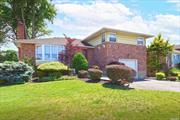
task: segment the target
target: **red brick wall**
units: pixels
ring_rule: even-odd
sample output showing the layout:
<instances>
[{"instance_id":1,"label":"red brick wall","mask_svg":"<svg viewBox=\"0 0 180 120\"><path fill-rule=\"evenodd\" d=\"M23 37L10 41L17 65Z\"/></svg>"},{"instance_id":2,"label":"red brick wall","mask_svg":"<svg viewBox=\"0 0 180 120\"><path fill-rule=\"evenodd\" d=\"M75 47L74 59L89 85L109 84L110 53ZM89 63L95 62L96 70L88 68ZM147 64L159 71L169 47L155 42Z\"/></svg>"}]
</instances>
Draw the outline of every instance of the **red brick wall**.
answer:
<instances>
[{"instance_id":1,"label":"red brick wall","mask_svg":"<svg viewBox=\"0 0 180 120\"><path fill-rule=\"evenodd\" d=\"M28 58L35 58L35 44L29 44L29 43L22 43L20 48L19 48L20 49L20 55L19 55L20 58L19 59L22 60L24 57L28 57ZM35 59L34 59L35 60ZM35 61L34 62L35 62Z\"/></svg>"},{"instance_id":2,"label":"red brick wall","mask_svg":"<svg viewBox=\"0 0 180 120\"><path fill-rule=\"evenodd\" d=\"M119 61L119 59L137 59L138 61L138 71L139 76L146 76L146 72L147 68L146 63L146 47L144 46L133 45L118 43L113 43L107 42L103 44L101 44L99 45L94 48L93 55L91 56L94 64L100 66L101 69L104 69L107 64L113 61Z\"/></svg>"}]
</instances>

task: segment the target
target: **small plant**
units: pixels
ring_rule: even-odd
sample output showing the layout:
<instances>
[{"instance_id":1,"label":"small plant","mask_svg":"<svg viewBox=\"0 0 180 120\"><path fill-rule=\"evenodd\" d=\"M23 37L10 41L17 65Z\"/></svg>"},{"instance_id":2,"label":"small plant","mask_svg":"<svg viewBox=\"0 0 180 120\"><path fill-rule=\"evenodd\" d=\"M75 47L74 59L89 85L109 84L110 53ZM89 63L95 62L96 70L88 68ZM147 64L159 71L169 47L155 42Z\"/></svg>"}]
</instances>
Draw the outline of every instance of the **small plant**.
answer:
<instances>
[{"instance_id":1,"label":"small plant","mask_svg":"<svg viewBox=\"0 0 180 120\"><path fill-rule=\"evenodd\" d=\"M180 72L178 75L178 80L180 80Z\"/></svg>"},{"instance_id":2,"label":"small plant","mask_svg":"<svg viewBox=\"0 0 180 120\"><path fill-rule=\"evenodd\" d=\"M176 76L180 73L180 69L178 68L174 68L176 67L172 68L169 70L170 75L175 76Z\"/></svg>"},{"instance_id":3,"label":"small plant","mask_svg":"<svg viewBox=\"0 0 180 120\"><path fill-rule=\"evenodd\" d=\"M78 72L78 78L87 78L88 76L88 72L85 70L81 70L79 71Z\"/></svg>"},{"instance_id":4,"label":"small plant","mask_svg":"<svg viewBox=\"0 0 180 120\"><path fill-rule=\"evenodd\" d=\"M163 80L164 77L165 79L165 73L161 72L157 72L159 73L156 73L156 79L159 80Z\"/></svg>"},{"instance_id":5,"label":"small plant","mask_svg":"<svg viewBox=\"0 0 180 120\"><path fill-rule=\"evenodd\" d=\"M167 80L174 81L178 80L177 79L177 77L175 76L171 76L167 77Z\"/></svg>"},{"instance_id":6,"label":"small plant","mask_svg":"<svg viewBox=\"0 0 180 120\"><path fill-rule=\"evenodd\" d=\"M121 81L125 80L129 82L132 82L136 74L135 70L131 69L131 68L124 65L121 65L113 64L111 65L107 65L106 67L106 71L107 75L112 81L112 83L118 83L116 82Z\"/></svg>"},{"instance_id":7,"label":"small plant","mask_svg":"<svg viewBox=\"0 0 180 120\"><path fill-rule=\"evenodd\" d=\"M79 70L87 70L88 68L88 62L85 57L82 53L79 52L75 54L72 61L72 67L75 68L76 72L77 74Z\"/></svg>"},{"instance_id":8,"label":"small plant","mask_svg":"<svg viewBox=\"0 0 180 120\"><path fill-rule=\"evenodd\" d=\"M91 68L89 69L88 70L89 76L91 80L98 81L99 81L103 73L102 71L98 69Z\"/></svg>"}]
</instances>

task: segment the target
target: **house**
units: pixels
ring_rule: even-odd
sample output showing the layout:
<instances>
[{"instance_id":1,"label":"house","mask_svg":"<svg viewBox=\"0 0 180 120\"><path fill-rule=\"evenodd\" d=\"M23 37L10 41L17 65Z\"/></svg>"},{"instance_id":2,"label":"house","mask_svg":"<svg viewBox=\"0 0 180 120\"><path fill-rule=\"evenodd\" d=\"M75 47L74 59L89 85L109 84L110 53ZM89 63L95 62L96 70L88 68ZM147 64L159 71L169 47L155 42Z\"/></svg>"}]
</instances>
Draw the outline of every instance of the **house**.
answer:
<instances>
[{"instance_id":1,"label":"house","mask_svg":"<svg viewBox=\"0 0 180 120\"><path fill-rule=\"evenodd\" d=\"M103 28L101 29L82 40L78 40L78 38L74 43L74 44L82 48L82 51L86 57L89 62L89 66L96 65L100 66L100 68L104 70L106 65L111 62L113 61L117 61L125 63L128 66L136 70L138 79L139 78L144 78L146 75L146 39L154 36L151 35L138 33L108 28ZM47 61L54 61L58 60L58 53L63 51L65 48L66 42L65 38L57 38L35 39L23 39L24 37L24 25L19 23L17 28L18 34L17 33L18 39L16 42L19 50L19 58L21 59L25 56L35 58L36 65L37 64Z\"/></svg>"},{"instance_id":2,"label":"house","mask_svg":"<svg viewBox=\"0 0 180 120\"><path fill-rule=\"evenodd\" d=\"M168 55L167 58L167 63L169 67L175 67L179 62L180 64L180 45L175 45L174 48L173 52Z\"/></svg>"}]
</instances>

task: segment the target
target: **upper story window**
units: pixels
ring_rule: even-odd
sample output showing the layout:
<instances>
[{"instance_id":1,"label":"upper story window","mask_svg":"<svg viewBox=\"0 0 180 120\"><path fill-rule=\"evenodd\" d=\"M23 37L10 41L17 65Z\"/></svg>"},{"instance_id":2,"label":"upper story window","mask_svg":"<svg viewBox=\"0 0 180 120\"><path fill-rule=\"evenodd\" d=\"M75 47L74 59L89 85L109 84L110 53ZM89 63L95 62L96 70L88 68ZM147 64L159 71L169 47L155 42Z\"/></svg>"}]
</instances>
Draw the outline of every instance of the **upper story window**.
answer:
<instances>
[{"instance_id":1,"label":"upper story window","mask_svg":"<svg viewBox=\"0 0 180 120\"><path fill-rule=\"evenodd\" d=\"M111 33L109 36L109 41L112 42L116 42L117 38L116 34L115 33Z\"/></svg>"},{"instance_id":2,"label":"upper story window","mask_svg":"<svg viewBox=\"0 0 180 120\"><path fill-rule=\"evenodd\" d=\"M137 41L137 45L144 45L145 43L144 38L138 38Z\"/></svg>"},{"instance_id":3,"label":"upper story window","mask_svg":"<svg viewBox=\"0 0 180 120\"><path fill-rule=\"evenodd\" d=\"M102 43L105 42L106 37L105 39L105 33L103 33L102 36Z\"/></svg>"}]
</instances>

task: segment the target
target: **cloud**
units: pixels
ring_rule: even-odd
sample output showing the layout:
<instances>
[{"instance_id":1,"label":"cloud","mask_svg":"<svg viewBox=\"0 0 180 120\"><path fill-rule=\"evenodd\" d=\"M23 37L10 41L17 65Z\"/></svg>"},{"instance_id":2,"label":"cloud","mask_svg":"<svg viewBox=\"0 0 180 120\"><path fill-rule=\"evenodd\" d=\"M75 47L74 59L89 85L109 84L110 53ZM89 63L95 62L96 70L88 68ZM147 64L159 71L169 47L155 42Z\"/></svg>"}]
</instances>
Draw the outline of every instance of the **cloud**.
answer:
<instances>
[{"instance_id":1,"label":"cloud","mask_svg":"<svg viewBox=\"0 0 180 120\"><path fill-rule=\"evenodd\" d=\"M135 13L135 12L124 5L120 3L114 2L116 3L108 2L99 1L101 2L94 2L90 4L82 4L72 3L56 4L55 6L58 11L58 15L60 16L55 19L54 24L55 26L59 26L62 32L65 33L72 35L72 37L78 37L82 39L86 37L88 35L94 32L103 27L108 27L126 30L137 32L153 34L155 35L159 33L163 33L162 34L165 38L170 39L171 43L177 43L177 41L180 45L180 16L176 15L161 14L154 16L154 18L150 20L146 20L141 16Z\"/></svg>"},{"instance_id":2,"label":"cloud","mask_svg":"<svg viewBox=\"0 0 180 120\"><path fill-rule=\"evenodd\" d=\"M180 1L178 0L167 0L168 3L172 3L175 4L177 9L175 10L180 11Z\"/></svg>"}]
</instances>

